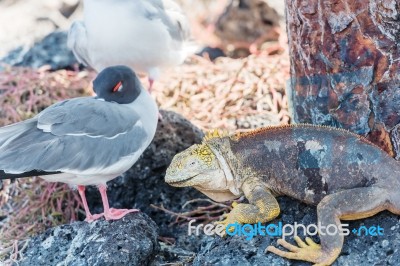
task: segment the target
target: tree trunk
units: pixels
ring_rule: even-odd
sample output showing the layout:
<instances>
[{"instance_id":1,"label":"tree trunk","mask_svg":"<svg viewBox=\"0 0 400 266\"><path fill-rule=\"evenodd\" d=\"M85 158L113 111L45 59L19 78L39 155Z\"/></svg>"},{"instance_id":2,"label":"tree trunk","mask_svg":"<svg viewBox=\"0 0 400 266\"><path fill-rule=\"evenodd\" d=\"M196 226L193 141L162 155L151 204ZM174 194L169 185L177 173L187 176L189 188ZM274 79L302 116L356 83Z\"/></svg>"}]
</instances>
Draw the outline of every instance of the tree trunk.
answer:
<instances>
[{"instance_id":1,"label":"tree trunk","mask_svg":"<svg viewBox=\"0 0 400 266\"><path fill-rule=\"evenodd\" d=\"M288 91L293 121L297 123L308 123L328 125L345 128L365 136L380 146L397 159L400 159L400 0L286 0L287 29L288 33L291 62L291 80Z\"/></svg>"}]
</instances>

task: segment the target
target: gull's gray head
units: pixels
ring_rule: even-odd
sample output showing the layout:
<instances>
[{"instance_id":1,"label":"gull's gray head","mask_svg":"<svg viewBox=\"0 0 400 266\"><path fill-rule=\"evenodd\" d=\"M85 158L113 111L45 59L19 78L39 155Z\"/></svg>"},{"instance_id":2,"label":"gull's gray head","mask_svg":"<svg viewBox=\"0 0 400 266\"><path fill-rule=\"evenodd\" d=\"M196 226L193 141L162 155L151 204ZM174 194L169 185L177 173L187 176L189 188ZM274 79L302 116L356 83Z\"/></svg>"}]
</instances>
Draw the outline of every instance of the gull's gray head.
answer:
<instances>
[{"instance_id":1,"label":"gull's gray head","mask_svg":"<svg viewBox=\"0 0 400 266\"><path fill-rule=\"evenodd\" d=\"M114 66L103 69L105 70L101 71L93 82L93 88L98 98L104 99L106 101L115 102L121 104L126 104L131 103L138 97L141 92L141 84L135 73L129 68L125 66Z\"/></svg>"}]
</instances>

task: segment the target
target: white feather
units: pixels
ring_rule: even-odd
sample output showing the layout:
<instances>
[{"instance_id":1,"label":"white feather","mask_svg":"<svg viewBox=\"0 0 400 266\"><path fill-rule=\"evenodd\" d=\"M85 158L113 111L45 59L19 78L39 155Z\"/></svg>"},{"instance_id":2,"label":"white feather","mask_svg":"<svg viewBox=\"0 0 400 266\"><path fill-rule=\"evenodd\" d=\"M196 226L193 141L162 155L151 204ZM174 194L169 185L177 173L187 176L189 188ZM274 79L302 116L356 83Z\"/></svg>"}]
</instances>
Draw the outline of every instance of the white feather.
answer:
<instances>
[{"instance_id":1,"label":"white feather","mask_svg":"<svg viewBox=\"0 0 400 266\"><path fill-rule=\"evenodd\" d=\"M178 65L182 63L189 53L194 51L188 41L188 21L182 11L177 4L171 1L160 1L130 0L121 1L103 0L84 0L84 30L76 25L70 31L70 47L80 61L85 61L98 72L111 65L126 65L139 72L145 72L153 79L157 79L161 69ZM182 39L177 39L172 36L170 30L171 25L164 24L163 20L157 17L160 13L156 5L163 2L165 9L161 14L176 24L174 30L182 32ZM156 14L154 18L150 17L152 13Z\"/></svg>"}]
</instances>

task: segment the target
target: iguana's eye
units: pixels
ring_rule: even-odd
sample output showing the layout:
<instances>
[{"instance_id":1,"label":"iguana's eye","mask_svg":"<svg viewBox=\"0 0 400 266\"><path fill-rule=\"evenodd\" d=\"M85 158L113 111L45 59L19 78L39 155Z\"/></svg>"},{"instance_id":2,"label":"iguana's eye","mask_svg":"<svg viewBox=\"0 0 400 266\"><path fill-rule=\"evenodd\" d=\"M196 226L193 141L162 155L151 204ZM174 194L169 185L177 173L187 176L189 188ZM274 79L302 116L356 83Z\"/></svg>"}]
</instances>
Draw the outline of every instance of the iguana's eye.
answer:
<instances>
[{"instance_id":1,"label":"iguana's eye","mask_svg":"<svg viewBox=\"0 0 400 266\"><path fill-rule=\"evenodd\" d=\"M119 81L114 87L112 91L115 92L120 91L123 87L123 85L121 81Z\"/></svg>"}]
</instances>

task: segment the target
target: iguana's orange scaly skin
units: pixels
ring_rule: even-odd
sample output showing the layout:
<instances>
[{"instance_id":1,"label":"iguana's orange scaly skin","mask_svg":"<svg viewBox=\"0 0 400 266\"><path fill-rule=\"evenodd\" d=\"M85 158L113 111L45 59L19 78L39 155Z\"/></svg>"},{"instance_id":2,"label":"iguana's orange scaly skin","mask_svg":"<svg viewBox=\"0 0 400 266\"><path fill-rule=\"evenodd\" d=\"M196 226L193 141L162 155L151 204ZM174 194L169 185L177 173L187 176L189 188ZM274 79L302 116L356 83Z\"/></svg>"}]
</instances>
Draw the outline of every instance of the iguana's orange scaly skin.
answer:
<instances>
[{"instance_id":1,"label":"iguana's orange scaly skin","mask_svg":"<svg viewBox=\"0 0 400 266\"><path fill-rule=\"evenodd\" d=\"M345 130L313 125L297 125L264 128L247 133L228 136L215 133L204 140L202 144L195 145L175 156L167 171L166 182L176 187L193 186L216 201L223 201L236 198L244 194L249 201L249 204L237 204L223 223L247 223L268 222L279 215L280 210L275 196L286 195L312 205L317 205L318 221L323 226L334 224L339 227L340 220L354 220L368 217L386 209L400 216L400 164L387 154L364 138ZM342 248L344 237L339 235L326 235L320 235L320 246L307 238L306 243L295 237L298 247L281 240L277 242L290 251L283 251L271 246L266 249L285 258L308 261L320 265L330 265L336 260Z\"/></svg>"}]
</instances>

